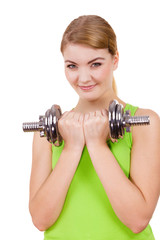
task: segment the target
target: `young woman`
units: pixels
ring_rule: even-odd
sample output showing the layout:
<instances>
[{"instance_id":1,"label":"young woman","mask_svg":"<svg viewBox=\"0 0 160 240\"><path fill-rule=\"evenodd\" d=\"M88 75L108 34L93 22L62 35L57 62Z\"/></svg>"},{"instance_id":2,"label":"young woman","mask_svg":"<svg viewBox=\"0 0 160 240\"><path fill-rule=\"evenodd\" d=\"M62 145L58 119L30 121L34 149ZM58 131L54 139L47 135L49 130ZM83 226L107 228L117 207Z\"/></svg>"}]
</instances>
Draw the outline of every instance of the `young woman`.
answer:
<instances>
[{"instance_id":1,"label":"young woman","mask_svg":"<svg viewBox=\"0 0 160 240\"><path fill-rule=\"evenodd\" d=\"M115 240L120 239L127 240L132 239L153 240L154 237L149 223L156 206L160 192L160 150L159 146L160 138L160 118L155 112L133 106L120 100L116 94L113 73L118 66L119 56L117 49L116 36L110 25L101 17L93 15L79 17L71 22L64 33L61 45L61 50L64 58L66 79L79 95L79 101L73 110L64 113L58 123L60 133L63 138L63 144L59 147L52 145L45 139L35 133L33 141L33 159L30 183L30 198L29 207L34 225L41 231L45 231L44 240L58 239L71 240ZM150 115L150 126L134 127L132 133L125 132L124 137L115 141L110 138L107 109L111 100L116 99L124 105L125 110L130 110L132 115Z\"/></svg>"}]
</instances>

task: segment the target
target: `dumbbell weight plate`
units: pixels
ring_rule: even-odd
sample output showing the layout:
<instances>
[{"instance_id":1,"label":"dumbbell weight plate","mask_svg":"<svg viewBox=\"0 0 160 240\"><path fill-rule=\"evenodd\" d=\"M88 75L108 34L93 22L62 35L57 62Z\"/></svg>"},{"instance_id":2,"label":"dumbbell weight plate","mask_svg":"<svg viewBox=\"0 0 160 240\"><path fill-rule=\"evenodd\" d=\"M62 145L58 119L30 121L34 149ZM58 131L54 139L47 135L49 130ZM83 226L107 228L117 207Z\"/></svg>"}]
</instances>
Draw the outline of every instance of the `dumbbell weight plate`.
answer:
<instances>
[{"instance_id":1,"label":"dumbbell weight plate","mask_svg":"<svg viewBox=\"0 0 160 240\"><path fill-rule=\"evenodd\" d=\"M52 143L58 146L61 144L62 139L58 130L58 121L61 115L62 115L61 111L60 106L56 105L54 105L50 108L52 109L47 110L45 114L45 134L47 138L47 140L51 143ZM56 144L55 143L56 141Z\"/></svg>"},{"instance_id":2,"label":"dumbbell weight plate","mask_svg":"<svg viewBox=\"0 0 160 240\"><path fill-rule=\"evenodd\" d=\"M116 127L117 129L116 120L116 105L119 103L115 100L114 100L110 103L109 108L109 121L110 133L111 137L115 139L116 137L117 139Z\"/></svg>"},{"instance_id":3,"label":"dumbbell weight plate","mask_svg":"<svg viewBox=\"0 0 160 240\"><path fill-rule=\"evenodd\" d=\"M55 109L53 105L50 110L49 122L50 138L50 142L54 143L55 142L57 138L56 123L56 107Z\"/></svg>"},{"instance_id":4,"label":"dumbbell weight plate","mask_svg":"<svg viewBox=\"0 0 160 240\"><path fill-rule=\"evenodd\" d=\"M48 141L51 142L50 133L50 109L48 109L45 114L45 136L46 136Z\"/></svg>"},{"instance_id":5,"label":"dumbbell weight plate","mask_svg":"<svg viewBox=\"0 0 160 240\"><path fill-rule=\"evenodd\" d=\"M118 138L122 136L123 136L124 132L123 123L123 117L122 119L123 113L123 105L121 104L117 104L116 107L116 132L117 130L116 135L117 139Z\"/></svg>"},{"instance_id":6,"label":"dumbbell weight plate","mask_svg":"<svg viewBox=\"0 0 160 240\"><path fill-rule=\"evenodd\" d=\"M62 113L61 109L59 105L53 105L51 109L54 108L56 113L56 118L55 116L54 122L57 124L55 125L56 133L57 135L55 137L57 136L56 141L54 141L54 145L56 146L60 146L62 143L62 138L59 132L58 127L58 121L60 118L62 114Z\"/></svg>"},{"instance_id":7,"label":"dumbbell weight plate","mask_svg":"<svg viewBox=\"0 0 160 240\"><path fill-rule=\"evenodd\" d=\"M120 123L121 117L120 119L121 106L117 104L116 105L116 114L115 112L116 116L116 135L117 139L121 134Z\"/></svg>"}]
</instances>

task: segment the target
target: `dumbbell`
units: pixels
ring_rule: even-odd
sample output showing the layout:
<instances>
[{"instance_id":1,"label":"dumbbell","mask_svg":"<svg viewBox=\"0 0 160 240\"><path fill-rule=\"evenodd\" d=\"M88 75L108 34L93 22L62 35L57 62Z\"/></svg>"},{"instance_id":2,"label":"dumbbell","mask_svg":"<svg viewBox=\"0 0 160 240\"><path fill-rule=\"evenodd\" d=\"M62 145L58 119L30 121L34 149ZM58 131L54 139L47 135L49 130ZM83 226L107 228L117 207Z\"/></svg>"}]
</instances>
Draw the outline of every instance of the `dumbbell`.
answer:
<instances>
[{"instance_id":1,"label":"dumbbell","mask_svg":"<svg viewBox=\"0 0 160 240\"><path fill-rule=\"evenodd\" d=\"M117 139L123 136L126 128L126 132L130 132L131 130L130 126L142 125L146 125L150 124L150 121L149 116L130 116L130 111L128 111L128 110L124 112L123 104L119 104L117 100L112 100L109 105L108 115L109 121L110 135L113 139ZM34 132L39 131L40 133L40 137L47 137L47 140L57 146L61 146L63 140L59 132L58 127L58 121L60 118L62 114L61 109L59 105L52 105L51 109L48 109L45 114L46 115L40 115L39 118L39 122L31 122L23 123L22 127L24 132Z\"/></svg>"}]
</instances>

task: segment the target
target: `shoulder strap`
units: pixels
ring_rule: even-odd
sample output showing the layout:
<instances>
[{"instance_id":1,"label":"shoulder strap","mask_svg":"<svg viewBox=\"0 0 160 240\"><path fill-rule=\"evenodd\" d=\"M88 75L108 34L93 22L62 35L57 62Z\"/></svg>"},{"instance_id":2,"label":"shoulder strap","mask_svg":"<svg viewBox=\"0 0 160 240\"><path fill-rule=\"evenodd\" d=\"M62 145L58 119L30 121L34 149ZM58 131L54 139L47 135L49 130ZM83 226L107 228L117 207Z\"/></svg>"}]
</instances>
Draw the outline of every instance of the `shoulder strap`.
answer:
<instances>
[{"instance_id":1,"label":"shoulder strap","mask_svg":"<svg viewBox=\"0 0 160 240\"><path fill-rule=\"evenodd\" d=\"M138 107L132 105L127 103L124 109L124 111L129 110L130 110L131 114L131 116L134 116L136 111L137 111Z\"/></svg>"}]
</instances>

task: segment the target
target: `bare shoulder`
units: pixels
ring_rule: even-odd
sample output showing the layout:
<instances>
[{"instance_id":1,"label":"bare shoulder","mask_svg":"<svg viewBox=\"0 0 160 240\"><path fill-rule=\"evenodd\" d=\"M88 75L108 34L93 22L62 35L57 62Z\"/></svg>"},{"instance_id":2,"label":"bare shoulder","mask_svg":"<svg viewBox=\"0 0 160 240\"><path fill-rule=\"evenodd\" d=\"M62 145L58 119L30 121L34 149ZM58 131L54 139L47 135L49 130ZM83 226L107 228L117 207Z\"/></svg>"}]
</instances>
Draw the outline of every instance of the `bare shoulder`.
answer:
<instances>
[{"instance_id":1,"label":"bare shoulder","mask_svg":"<svg viewBox=\"0 0 160 240\"><path fill-rule=\"evenodd\" d=\"M142 134L143 132L143 136L158 136L156 137L160 138L160 116L154 111L150 109L148 109L138 108L135 114L135 116L149 116L150 121L150 125L145 126L135 127L133 130L133 138L134 138L138 135L142 137L141 133Z\"/></svg>"},{"instance_id":2,"label":"bare shoulder","mask_svg":"<svg viewBox=\"0 0 160 240\"><path fill-rule=\"evenodd\" d=\"M138 108L135 114L136 115L145 115L150 116L151 119L155 119L156 120L157 118L157 121L160 121L160 116L158 115L159 114L154 111L150 109L148 109Z\"/></svg>"}]
</instances>

